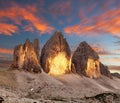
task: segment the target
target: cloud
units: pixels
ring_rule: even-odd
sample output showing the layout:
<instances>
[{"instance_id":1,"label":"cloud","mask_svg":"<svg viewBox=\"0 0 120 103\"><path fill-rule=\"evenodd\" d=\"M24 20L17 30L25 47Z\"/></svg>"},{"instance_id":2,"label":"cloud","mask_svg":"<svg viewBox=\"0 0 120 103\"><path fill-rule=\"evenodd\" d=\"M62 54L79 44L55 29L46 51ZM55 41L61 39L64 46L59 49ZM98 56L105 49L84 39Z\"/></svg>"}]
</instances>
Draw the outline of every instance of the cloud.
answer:
<instances>
[{"instance_id":1,"label":"cloud","mask_svg":"<svg viewBox=\"0 0 120 103\"><path fill-rule=\"evenodd\" d=\"M120 55L120 49L117 49L113 50L114 54L116 54Z\"/></svg>"},{"instance_id":2,"label":"cloud","mask_svg":"<svg viewBox=\"0 0 120 103\"><path fill-rule=\"evenodd\" d=\"M81 35L85 35L87 33L94 32L94 26L87 26L79 25L80 24L76 25L64 28L64 32L68 34L72 34Z\"/></svg>"},{"instance_id":3,"label":"cloud","mask_svg":"<svg viewBox=\"0 0 120 103\"><path fill-rule=\"evenodd\" d=\"M0 18L1 22L4 18L6 18L12 21L13 22L12 25L14 25L14 29L16 24L17 25L18 25L22 27L23 27L24 30L28 31L35 30L33 31L37 30L41 33L39 34L50 33L55 29L41 16L37 16L36 12L38 12L36 7L34 6L30 6L32 7L28 6L22 7L19 5L12 3L14 4L10 7L6 9L1 9L0 12ZM3 33L7 33L3 31L8 31L7 25L6 27L5 25L3 30L2 28L0 33L2 34ZM30 26L28 28L24 27L25 26L21 23L24 21L28 22L29 25L26 26ZM12 35L13 32L9 32L10 33L6 32L8 33L4 35L10 34L8 35ZM15 29L14 31L15 32L19 29ZM4 24L6 23L5 21ZM13 29L11 30L12 31L13 31Z\"/></svg>"},{"instance_id":4,"label":"cloud","mask_svg":"<svg viewBox=\"0 0 120 103\"><path fill-rule=\"evenodd\" d=\"M10 36L14 33L16 33L18 31L18 27L12 24L2 23L0 23L0 34L4 34Z\"/></svg>"},{"instance_id":5,"label":"cloud","mask_svg":"<svg viewBox=\"0 0 120 103\"><path fill-rule=\"evenodd\" d=\"M111 52L106 49L104 49L106 48L99 44L91 44L91 46L93 49L94 50L101 56L110 55L115 54Z\"/></svg>"},{"instance_id":6,"label":"cloud","mask_svg":"<svg viewBox=\"0 0 120 103\"><path fill-rule=\"evenodd\" d=\"M120 10L115 9L111 9L113 10L110 10L102 14L100 14L97 16L92 16L91 18L85 19L78 24L72 25L73 26L68 26L64 28L64 32L68 34L84 35L97 35L101 33L104 34L102 33L106 33L111 34L111 35L120 37L120 28L119 30L120 26Z\"/></svg>"},{"instance_id":7,"label":"cloud","mask_svg":"<svg viewBox=\"0 0 120 103\"><path fill-rule=\"evenodd\" d=\"M109 48L102 46L104 45L98 44L91 44L91 46L93 49L94 50L101 56L103 57L104 56L108 56L115 55L113 56L117 55L120 55L120 50L119 49L111 50L107 49Z\"/></svg>"},{"instance_id":8,"label":"cloud","mask_svg":"<svg viewBox=\"0 0 120 103\"><path fill-rule=\"evenodd\" d=\"M1 58L4 56L0 55L0 59Z\"/></svg>"},{"instance_id":9,"label":"cloud","mask_svg":"<svg viewBox=\"0 0 120 103\"><path fill-rule=\"evenodd\" d=\"M120 41L113 42L115 43L115 44L119 46L120 45Z\"/></svg>"},{"instance_id":10,"label":"cloud","mask_svg":"<svg viewBox=\"0 0 120 103\"><path fill-rule=\"evenodd\" d=\"M5 54L1 55L0 56L0 63L2 60L5 64L5 61L3 60L7 60L8 61L13 59L14 58L10 55ZM1 63L0 65L1 67Z\"/></svg>"},{"instance_id":11,"label":"cloud","mask_svg":"<svg viewBox=\"0 0 120 103\"><path fill-rule=\"evenodd\" d=\"M106 58L100 58L101 61L105 64L109 65L113 65L120 66L120 58L119 57L115 57L111 58L113 57L110 57ZM114 62L113 63L113 61L114 61Z\"/></svg>"},{"instance_id":12,"label":"cloud","mask_svg":"<svg viewBox=\"0 0 120 103\"><path fill-rule=\"evenodd\" d=\"M12 49L4 48L0 48L0 60L12 60L13 58L12 54L13 56L13 50Z\"/></svg>"},{"instance_id":13,"label":"cloud","mask_svg":"<svg viewBox=\"0 0 120 103\"><path fill-rule=\"evenodd\" d=\"M0 54L13 54L13 50L11 49L4 48L0 48Z\"/></svg>"}]
</instances>

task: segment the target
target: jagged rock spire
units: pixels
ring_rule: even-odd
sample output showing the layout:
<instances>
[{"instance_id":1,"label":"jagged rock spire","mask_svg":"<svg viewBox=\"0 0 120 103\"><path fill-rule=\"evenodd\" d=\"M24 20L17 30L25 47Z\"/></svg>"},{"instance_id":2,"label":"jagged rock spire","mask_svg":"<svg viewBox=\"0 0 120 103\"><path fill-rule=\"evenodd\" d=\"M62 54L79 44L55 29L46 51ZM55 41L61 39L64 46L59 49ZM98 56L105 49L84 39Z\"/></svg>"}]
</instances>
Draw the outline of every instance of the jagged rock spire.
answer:
<instances>
[{"instance_id":1,"label":"jagged rock spire","mask_svg":"<svg viewBox=\"0 0 120 103\"><path fill-rule=\"evenodd\" d=\"M74 64L76 71L78 74L87 76L93 78L99 78L102 73L104 75L110 77L110 73L107 67L105 66L101 63L100 63L98 54L89 46L87 42L83 41L84 42L81 42L75 51L72 58L72 63Z\"/></svg>"},{"instance_id":2,"label":"jagged rock spire","mask_svg":"<svg viewBox=\"0 0 120 103\"><path fill-rule=\"evenodd\" d=\"M14 50L14 56L13 54L14 58L14 62L11 67L15 69L23 70L31 72L36 72L34 73L41 72L41 67L39 63L39 51L40 53L39 49L40 51L39 46L39 42L36 38L34 41L34 43L30 42L29 38L28 40L27 38L25 42L22 46L22 44L16 46Z\"/></svg>"},{"instance_id":3,"label":"jagged rock spire","mask_svg":"<svg viewBox=\"0 0 120 103\"><path fill-rule=\"evenodd\" d=\"M63 53L64 54L66 59L68 60L66 61L70 62L71 57L71 53L70 48L66 40L63 36L61 32L57 31L56 31L52 37L47 41L42 50L41 55L41 56L40 60L41 58L40 62L41 60L41 65L43 69L46 73L49 73L50 71L50 65L51 65L48 60L48 58L55 58L59 53ZM68 72L70 71L69 68L71 68L69 64L69 62L67 65L68 70L65 71ZM55 63L54 65L56 65ZM64 61L64 58L63 59Z\"/></svg>"}]
</instances>

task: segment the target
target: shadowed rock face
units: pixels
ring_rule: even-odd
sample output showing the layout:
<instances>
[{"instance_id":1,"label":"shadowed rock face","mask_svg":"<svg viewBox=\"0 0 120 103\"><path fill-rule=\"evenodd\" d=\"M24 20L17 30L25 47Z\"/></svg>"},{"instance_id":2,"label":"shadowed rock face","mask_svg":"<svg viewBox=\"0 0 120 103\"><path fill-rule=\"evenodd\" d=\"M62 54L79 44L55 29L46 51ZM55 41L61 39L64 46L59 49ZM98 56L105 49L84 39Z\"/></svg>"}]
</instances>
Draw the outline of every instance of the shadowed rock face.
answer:
<instances>
[{"instance_id":1,"label":"shadowed rock face","mask_svg":"<svg viewBox=\"0 0 120 103\"><path fill-rule=\"evenodd\" d=\"M59 74L60 71L62 75L63 72L63 74L69 72L70 72L71 64L70 66L71 52L69 46L66 40L63 36L61 32L55 32L53 36L47 41L43 48L41 53L41 57L40 59L41 65L43 69L46 73L55 72L57 73L55 74Z\"/></svg>"},{"instance_id":2,"label":"shadowed rock face","mask_svg":"<svg viewBox=\"0 0 120 103\"><path fill-rule=\"evenodd\" d=\"M37 55L37 59L39 60L40 56L40 47L39 40L38 39L34 39L33 44L36 55Z\"/></svg>"},{"instance_id":3,"label":"shadowed rock face","mask_svg":"<svg viewBox=\"0 0 120 103\"><path fill-rule=\"evenodd\" d=\"M36 72L34 73L41 72L41 67L39 63L39 58L40 56L39 51L40 53L39 43L38 39L35 39L33 43L28 40L30 39L27 39L24 45L21 44L16 46L14 50L14 56L13 54L14 58L14 62L11 67L15 69L24 70L31 72Z\"/></svg>"},{"instance_id":4,"label":"shadowed rock face","mask_svg":"<svg viewBox=\"0 0 120 103\"><path fill-rule=\"evenodd\" d=\"M110 78L112 78L112 76L107 66L106 66L101 63L100 64L100 68L101 74L106 76Z\"/></svg>"}]
</instances>

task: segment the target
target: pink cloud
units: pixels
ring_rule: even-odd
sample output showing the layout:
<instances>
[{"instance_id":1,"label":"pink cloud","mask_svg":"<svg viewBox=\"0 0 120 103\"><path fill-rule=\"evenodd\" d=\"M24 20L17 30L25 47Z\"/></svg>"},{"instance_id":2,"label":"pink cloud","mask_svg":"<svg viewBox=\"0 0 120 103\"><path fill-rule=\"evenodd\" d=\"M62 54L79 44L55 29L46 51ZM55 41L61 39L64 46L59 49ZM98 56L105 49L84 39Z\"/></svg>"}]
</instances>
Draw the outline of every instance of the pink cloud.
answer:
<instances>
[{"instance_id":1,"label":"pink cloud","mask_svg":"<svg viewBox=\"0 0 120 103\"><path fill-rule=\"evenodd\" d=\"M103 46L99 44L91 44L91 46L93 49L94 50L101 56L111 55L112 54L116 54L112 51L109 51Z\"/></svg>"},{"instance_id":2,"label":"pink cloud","mask_svg":"<svg viewBox=\"0 0 120 103\"><path fill-rule=\"evenodd\" d=\"M70 26L68 26L64 28L64 32L68 34L84 35L86 34L87 35L98 35L100 33L107 33L111 34L115 36L120 36L119 34L120 34L120 10L111 10L109 11L108 11L100 15L96 16L94 16L88 19L84 19L81 23Z\"/></svg>"},{"instance_id":3,"label":"pink cloud","mask_svg":"<svg viewBox=\"0 0 120 103\"><path fill-rule=\"evenodd\" d=\"M18 5L13 3L13 6L10 7L4 10L0 10L0 18L1 20L5 18L8 18L14 22L13 24L15 24L22 26L23 26L23 29L25 29L27 31L31 31L31 30L33 31L35 29L39 31L41 33L39 34L50 33L55 29L42 17L39 17L36 15L37 9L35 6L29 7L31 6L22 7ZM12 35L13 32L17 32L17 28L16 30L17 27L15 28L15 25L13 25L14 27L12 27L12 30L11 28L9 34L8 32L4 32L5 31L9 31L8 30L7 26L4 26L4 30L2 33L2 30L3 30L2 28L0 33L2 34L3 33L3 34L8 35ZM24 27L24 25L21 24L23 23L20 23L24 20L27 21L31 24L26 26L30 26L28 28ZM3 23L6 25L8 24Z\"/></svg>"},{"instance_id":4,"label":"pink cloud","mask_svg":"<svg viewBox=\"0 0 120 103\"><path fill-rule=\"evenodd\" d=\"M111 58L113 57L109 57L107 58L100 58L103 63L109 65L113 65L120 66L120 58L114 58L116 57Z\"/></svg>"},{"instance_id":5,"label":"pink cloud","mask_svg":"<svg viewBox=\"0 0 120 103\"><path fill-rule=\"evenodd\" d=\"M18 27L12 24L2 23L0 23L0 34L4 34L10 36L13 34L11 33L16 33L18 31Z\"/></svg>"},{"instance_id":6,"label":"pink cloud","mask_svg":"<svg viewBox=\"0 0 120 103\"><path fill-rule=\"evenodd\" d=\"M3 54L13 54L13 50L11 49L4 48L0 48L0 53Z\"/></svg>"}]
</instances>

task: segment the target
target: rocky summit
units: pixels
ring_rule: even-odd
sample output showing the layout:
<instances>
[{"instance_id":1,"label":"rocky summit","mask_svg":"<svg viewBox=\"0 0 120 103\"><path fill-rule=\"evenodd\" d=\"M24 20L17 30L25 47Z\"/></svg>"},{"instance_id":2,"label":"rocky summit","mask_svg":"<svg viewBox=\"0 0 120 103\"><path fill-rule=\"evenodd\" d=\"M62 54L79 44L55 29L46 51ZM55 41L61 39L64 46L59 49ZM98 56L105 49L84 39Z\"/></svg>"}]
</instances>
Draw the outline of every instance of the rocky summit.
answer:
<instances>
[{"instance_id":1,"label":"rocky summit","mask_svg":"<svg viewBox=\"0 0 120 103\"><path fill-rule=\"evenodd\" d=\"M43 47L43 48L40 56L40 47L38 39L36 39L32 42L31 43L29 39L26 39L26 41L24 44L20 44L15 47L14 52L14 63L10 66L14 69L25 70L25 71L34 72L41 72L41 67L47 73L51 75L60 75L72 72L92 78L98 78L102 75L101 74L106 76L110 78L112 78L112 76L107 66L103 65L99 60L99 56L98 56L97 52L94 51L87 42L84 41L79 44L79 45L71 57L71 51L69 46L66 40L63 36L61 32L57 31L56 31L53 36L49 39Z\"/></svg>"},{"instance_id":2,"label":"rocky summit","mask_svg":"<svg viewBox=\"0 0 120 103\"><path fill-rule=\"evenodd\" d=\"M70 48L66 40L63 36L61 32L57 31L56 31L52 37L47 41L42 50L41 55L40 62L41 60L41 65L43 69L46 73L54 74L58 74L58 75L60 74L58 73L63 74L67 73L71 71L71 53Z\"/></svg>"},{"instance_id":3,"label":"rocky summit","mask_svg":"<svg viewBox=\"0 0 120 103\"><path fill-rule=\"evenodd\" d=\"M41 72L41 67L39 63L40 51L39 43L38 39L35 39L32 44L32 41L31 43L29 39L26 39L26 42L23 44L17 45L14 49L14 55L13 53L14 60L13 65L12 63L11 68L16 69L23 70L31 72L35 72L36 73Z\"/></svg>"},{"instance_id":4,"label":"rocky summit","mask_svg":"<svg viewBox=\"0 0 120 103\"><path fill-rule=\"evenodd\" d=\"M73 55L72 59L72 63L74 64L76 71L78 74L87 76L91 78L99 78L101 74L102 74L106 76L110 77L110 73L107 67L105 66L101 63L100 63L98 54L87 44L88 43L84 41L80 43Z\"/></svg>"}]
</instances>

